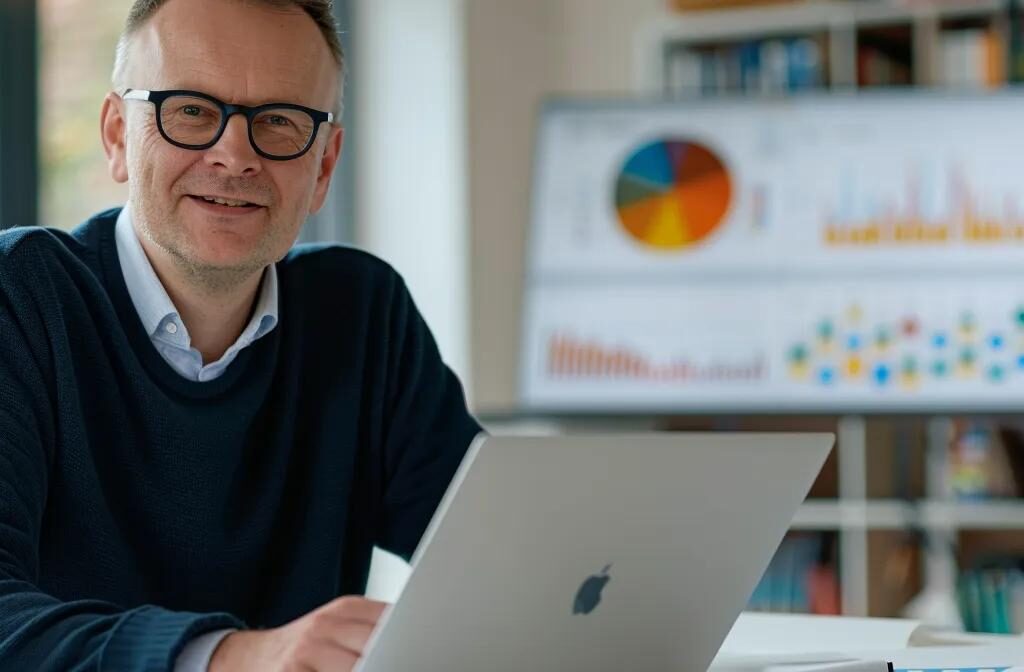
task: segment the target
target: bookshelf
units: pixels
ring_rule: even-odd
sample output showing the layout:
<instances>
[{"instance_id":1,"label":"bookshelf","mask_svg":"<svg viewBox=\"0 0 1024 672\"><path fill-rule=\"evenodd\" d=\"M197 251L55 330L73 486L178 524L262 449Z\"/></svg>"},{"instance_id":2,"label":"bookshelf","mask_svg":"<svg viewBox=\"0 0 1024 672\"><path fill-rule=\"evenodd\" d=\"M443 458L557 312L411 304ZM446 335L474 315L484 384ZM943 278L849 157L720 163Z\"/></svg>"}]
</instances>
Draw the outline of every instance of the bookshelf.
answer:
<instances>
[{"instance_id":1,"label":"bookshelf","mask_svg":"<svg viewBox=\"0 0 1024 672\"><path fill-rule=\"evenodd\" d=\"M1012 0L946 0L906 3L877 0L812 0L805 2L734 4L733 8L675 12L645 26L636 44L640 90L678 96L733 92L757 92L775 94L821 88L845 90L877 86L992 86L1020 79L1019 4Z\"/></svg>"},{"instance_id":2,"label":"bookshelf","mask_svg":"<svg viewBox=\"0 0 1024 672\"><path fill-rule=\"evenodd\" d=\"M846 93L875 87L920 87L946 89L987 89L1024 81L1024 3L1019 0L760 0L666 0L671 10L642 26L635 39L635 89L642 95L683 99L719 95L787 96L822 90ZM824 534L835 543L830 562L837 564L841 608L845 614L884 616L923 614L939 620L956 617L959 584L988 558L1004 553L1024 558L1024 492L967 498L951 493L951 447L955 429L951 418L790 418L774 420L762 418L653 420L651 429L794 429L835 431L839 437L836 456L797 515L792 528L796 548L806 547L806 534ZM1024 586L1016 609L1024 620ZM978 619L965 618L969 627L979 627ZM1007 419L992 418L992 427Z\"/></svg>"}]
</instances>

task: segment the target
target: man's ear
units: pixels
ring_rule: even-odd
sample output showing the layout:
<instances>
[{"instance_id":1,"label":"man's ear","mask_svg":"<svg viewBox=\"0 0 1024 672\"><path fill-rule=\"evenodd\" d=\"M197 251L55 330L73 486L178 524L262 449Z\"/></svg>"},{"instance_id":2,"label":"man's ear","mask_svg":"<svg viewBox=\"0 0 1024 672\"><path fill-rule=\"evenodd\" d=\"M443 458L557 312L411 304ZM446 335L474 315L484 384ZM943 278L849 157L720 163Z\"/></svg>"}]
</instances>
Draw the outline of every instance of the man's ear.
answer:
<instances>
[{"instance_id":1,"label":"man's ear","mask_svg":"<svg viewBox=\"0 0 1024 672\"><path fill-rule=\"evenodd\" d=\"M331 133L328 139L324 154L320 162L316 185L310 208L310 214L315 214L323 207L330 184L331 178L337 166L342 151L344 135L344 128L331 126Z\"/></svg>"},{"instance_id":2,"label":"man's ear","mask_svg":"<svg viewBox=\"0 0 1024 672\"><path fill-rule=\"evenodd\" d=\"M108 168L112 178L119 183L124 183L128 181L126 153L126 134L127 124L124 115L124 102L116 93L110 92L104 100L101 112L101 137L108 160Z\"/></svg>"}]
</instances>

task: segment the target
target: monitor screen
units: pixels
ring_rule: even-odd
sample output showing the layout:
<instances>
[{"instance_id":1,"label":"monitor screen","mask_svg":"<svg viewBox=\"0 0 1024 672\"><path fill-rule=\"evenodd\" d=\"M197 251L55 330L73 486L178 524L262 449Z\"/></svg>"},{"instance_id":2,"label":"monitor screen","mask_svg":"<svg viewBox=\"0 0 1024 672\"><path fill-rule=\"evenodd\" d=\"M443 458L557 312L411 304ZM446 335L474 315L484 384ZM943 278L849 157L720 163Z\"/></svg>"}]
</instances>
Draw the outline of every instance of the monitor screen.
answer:
<instances>
[{"instance_id":1,"label":"monitor screen","mask_svg":"<svg viewBox=\"0 0 1024 672\"><path fill-rule=\"evenodd\" d=\"M1011 410L1024 409L1024 93L955 95L909 91L883 94L815 95L784 100L726 99L683 102L551 102L541 112L534 170L533 208L526 278L520 378L521 403L526 410L560 412L827 412Z\"/></svg>"}]
</instances>

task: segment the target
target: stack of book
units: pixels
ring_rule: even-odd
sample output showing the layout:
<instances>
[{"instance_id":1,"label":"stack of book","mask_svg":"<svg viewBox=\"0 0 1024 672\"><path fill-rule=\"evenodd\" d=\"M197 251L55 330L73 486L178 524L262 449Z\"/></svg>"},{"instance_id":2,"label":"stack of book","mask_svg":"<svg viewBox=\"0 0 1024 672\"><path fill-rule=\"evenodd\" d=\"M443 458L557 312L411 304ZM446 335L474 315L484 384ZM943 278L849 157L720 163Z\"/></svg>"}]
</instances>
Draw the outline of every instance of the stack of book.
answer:
<instances>
[{"instance_id":1,"label":"stack of book","mask_svg":"<svg viewBox=\"0 0 1024 672\"><path fill-rule=\"evenodd\" d=\"M822 48L818 40L808 37L785 39L768 39L704 48L677 48L669 57L668 78L669 91L676 95L711 95L729 93L760 94L783 94L818 88L826 84L826 72Z\"/></svg>"},{"instance_id":2,"label":"stack of book","mask_svg":"<svg viewBox=\"0 0 1024 672\"><path fill-rule=\"evenodd\" d=\"M1018 569L989 569L967 571L961 575L958 587L958 596L965 629L972 632L1000 634L1015 634L1024 632L1024 572Z\"/></svg>"},{"instance_id":3,"label":"stack of book","mask_svg":"<svg viewBox=\"0 0 1024 672\"><path fill-rule=\"evenodd\" d=\"M913 82L912 65L906 60L900 58L885 50L869 44L859 46L857 53L857 60L858 86L863 87L896 86L910 86Z\"/></svg>"},{"instance_id":4,"label":"stack of book","mask_svg":"<svg viewBox=\"0 0 1024 672\"><path fill-rule=\"evenodd\" d=\"M765 612L834 615L840 613L839 584L834 565L827 560L832 553L833 535L803 533L787 537L778 550L750 600L748 610L756 612Z\"/></svg>"},{"instance_id":5,"label":"stack of book","mask_svg":"<svg viewBox=\"0 0 1024 672\"><path fill-rule=\"evenodd\" d=\"M968 29L942 31L940 45L938 84L953 88L991 88L1001 86L1006 82L1007 58L1004 41L998 32L989 28L974 28Z\"/></svg>"}]
</instances>

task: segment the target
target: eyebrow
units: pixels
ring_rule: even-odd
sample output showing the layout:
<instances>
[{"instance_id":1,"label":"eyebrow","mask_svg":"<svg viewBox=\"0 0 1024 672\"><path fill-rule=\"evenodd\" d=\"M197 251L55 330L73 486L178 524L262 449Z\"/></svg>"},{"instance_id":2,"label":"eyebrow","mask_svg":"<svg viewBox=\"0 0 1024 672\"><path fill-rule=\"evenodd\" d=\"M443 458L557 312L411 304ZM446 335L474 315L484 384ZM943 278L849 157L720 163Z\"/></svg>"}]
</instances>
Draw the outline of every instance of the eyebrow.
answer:
<instances>
[{"instance_id":1,"label":"eyebrow","mask_svg":"<svg viewBox=\"0 0 1024 672\"><path fill-rule=\"evenodd\" d=\"M201 86L187 85L170 85L150 89L152 90L181 90L198 92L210 96L228 104L242 105L252 107L276 103L283 103L296 104L317 109L316 105L302 100L303 96L299 95L271 96L260 99L237 100L211 91Z\"/></svg>"},{"instance_id":2,"label":"eyebrow","mask_svg":"<svg viewBox=\"0 0 1024 672\"><path fill-rule=\"evenodd\" d=\"M275 95L258 100L254 99L242 100L233 100L220 93L212 91L201 83L195 80L193 76L207 80L223 80L222 74L202 67L188 67L183 69L182 76L167 80L160 87L138 87L154 90L188 90L200 92L209 95L227 103L254 106L282 102L299 104L309 107L316 107L316 105L302 100L306 97L300 93L295 94ZM287 84L294 84L292 81Z\"/></svg>"}]
</instances>

